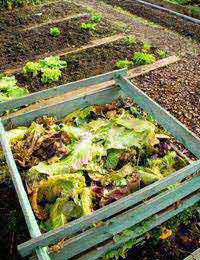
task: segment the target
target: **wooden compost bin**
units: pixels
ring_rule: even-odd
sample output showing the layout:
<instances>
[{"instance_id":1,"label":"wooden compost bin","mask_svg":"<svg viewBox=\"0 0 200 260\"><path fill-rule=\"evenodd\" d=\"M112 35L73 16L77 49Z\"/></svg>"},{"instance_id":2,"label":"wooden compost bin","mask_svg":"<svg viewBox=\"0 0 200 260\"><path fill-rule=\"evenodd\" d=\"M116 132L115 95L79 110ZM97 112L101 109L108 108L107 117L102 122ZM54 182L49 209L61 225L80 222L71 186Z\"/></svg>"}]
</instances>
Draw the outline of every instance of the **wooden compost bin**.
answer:
<instances>
[{"instance_id":1,"label":"wooden compost bin","mask_svg":"<svg viewBox=\"0 0 200 260\"><path fill-rule=\"evenodd\" d=\"M24 186L12 154L5 132L10 126L29 125L33 120L46 114L60 118L73 111L80 108L95 104L105 104L117 99L119 95L123 97L130 96L134 102L147 112L161 125L198 158L200 158L200 139L191 132L165 110L134 85L126 78L127 70L123 69L71 83L47 90L31 94L25 97L6 102L1 103L0 108L1 112L26 105L41 100L52 97L75 90L82 90L75 96L69 96L63 100L19 114L11 116L0 121L0 139L13 181L25 218L31 237L31 239L24 243L19 245L18 249L22 256L26 256L35 251L38 259L42 260L53 259L57 260L64 259L69 259L90 260L97 259L109 251L132 239L139 239L147 231L161 224L182 211L198 202L200 198L199 190L200 186L200 177L198 173L200 166L200 160L193 161L185 167L160 180L121 199L95 211L90 215L82 217L56 229L43 234L41 232L28 199ZM48 246L70 236L58 253L49 252ZM113 236L120 233L130 227L135 227L135 231L130 234L125 234L121 240L117 242L112 240ZM97 88L96 84L105 83L113 79L113 85L108 87L104 84ZM170 189L165 189L170 185L177 183L178 181L179 185ZM101 225L92 225L101 221ZM84 87L87 87L87 92L84 91ZM172 206L177 202L176 208Z\"/></svg>"}]
</instances>

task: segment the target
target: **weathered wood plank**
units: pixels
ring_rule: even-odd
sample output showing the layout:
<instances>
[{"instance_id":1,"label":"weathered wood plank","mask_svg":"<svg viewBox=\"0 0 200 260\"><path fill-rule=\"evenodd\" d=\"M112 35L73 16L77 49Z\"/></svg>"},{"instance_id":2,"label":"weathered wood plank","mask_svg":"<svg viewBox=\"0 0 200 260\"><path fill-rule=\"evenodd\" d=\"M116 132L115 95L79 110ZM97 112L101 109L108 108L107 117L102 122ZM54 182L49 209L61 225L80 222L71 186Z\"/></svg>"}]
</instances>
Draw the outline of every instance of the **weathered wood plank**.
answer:
<instances>
[{"instance_id":1,"label":"weathered wood plank","mask_svg":"<svg viewBox=\"0 0 200 260\"><path fill-rule=\"evenodd\" d=\"M163 190L166 187L177 182L178 182L200 169L200 160L188 166L183 169L176 172L158 182L156 182L134 193L111 204L96 211L91 215L85 216L59 228L44 234L39 237L35 239L32 239L18 246L18 248L21 254L24 256L28 254L35 248L38 246L45 246L57 242L61 239L69 235L74 234L79 231L88 227L95 223L111 216L132 206Z\"/></svg>"},{"instance_id":2,"label":"weathered wood plank","mask_svg":"<svg viewBox=\"0 0 200 260\"><path fill-rule=\"evenodd\" d=\"M28 31L32 30L37 29L44 26L53 24L54 25L61 22L65 22L76 18L80 18L84 16L89 15L88 13L79 13L81 14L76 14L70 15L66 17L58 19L54 20L56 19L51 20L38 24L25 28L18 30L18 32Z\"/></svg>"},{"instance_id":3,"label":"weathered wood plank","mask_svg":"<svg viewBox=\"0 0 200 260\"><path fill-rule=\"evenodd\" d=\"M102 242L110 238L114 235L119 233L128 228L141 222L142 221L173 204L175 202L187 196L200 188L200 176L196 176L191 180L171 190L167 191L144 203L117 216L112 218L102 225L102 226L91 229L66 241L65 246L54 256L56 260L69 259ZM198 194L199 198L200 200L200 194Z\"/></svg>"},{"instance_id":4,"label":"weathered wood plank","mask_svg":"<svg viewBox=\"0 0 200 260\"><path fill-rule=\"evenodd\" d=\"M189 257L184 258L184 260L200 260L200 248L198 249L188 256Z\"/></svg>"},{"instance_id":5,"label":"weathered wood plank","mask_svg":"<svg viewBox=\"0 0 200 260\"><path fill-rule=\"evenodd\" d=\"M60 118L77 109L89 106L97 103L99 104L103 104L112 102L113 100L117 100L117 99L120 94L119 89L120 91L120 88L116 86L115 87L111 86L110 88L102 89L97 92L90 89L88 90L88 94L84 95L83 96L82 91L80 91L81 93L75 97L70 97L67 99L58 103L41 107L41 108L22 114L20 114L14 117L10 117L9 119L2 119L2 120L5 125L10 124L17 126L20 125L29 125L31 121L46 114Z\"/></svg>"},{"instance_id":6,"label":"weathered wood plank","mask_svg":"<svg viewBox=\"0 0 200 260\"><path fill-rule=\"evenodd\" d=\"M155 69L163 67L171 64L180 60L181 59L176 56L170 56L170 57L159 60L152 64L140 66L132 69L128 70L128 74L127 78L130 79L149 72ZM4 117L2 118L7 118L12 117L21 113L22 114L25 112L32 110L34 110L44 105L46 106L48 103L51 104L57 102L58 98L50 98L52 99L42 101L39 103L34 104L20 110L11 114L7 115ZM115 84L115 81L113 80L98 84L96 84L91 88L99 90L100 88L104 88L109 87ZM59 100L63 100L68 97L67 96L66 94L63 94L59 96ZM83 88L83 91L87 92L87 88ZM70 94L73 95L73 93Z\"/></svg>"},{"instance_id":7,"label":"weathered wood plank","mask_svg":"<svg viewBox=\"0 0 200 260\"><path fill-rule=\"evenodd\" d=\"M6 138L6 134L3 126L1 120L0 121L0 140L3 151L7 162L13 183L17 192L17 193L22 210L25 218L28 229L31 235L31 237L36 237L40 235L41 235L41 233L38 225L33 212L30 204L25 190L19 173L12 154L9 144ZM46 260L50 259L47 253L45 248L38 248L36 252L40 257L41 260Z\"/></svg>"},{"instance_id":8,"label":"weathered wood plank","mask_svg":"<svg viewBox=\"0 0 200 260\"><path fill-rule=\"evenodd\" d=\"M174 208L163 213L158 214L154 215L152 219L148 219L147 221L143 222L143 226L139 226L134 227L134 231L133 234L124 236L119 242L111 241L106 244L107 245L99 246L94 249L80 257L76 258L76 260L94 260L98 259L104 255L111 250L115 249L121 246L130 240L134 239L134 240L138 237L144 234L154 228L160 225L171 218L178 214L187 208L190 207L199 201L199 195L195 195L190 198L182 201L181 202L177 208ZM137 245L137 241L136 239L136 243Z\"/></svg>"},{"instance_id":9,"label":"weathered wood plank","mask_svg":"<svg viewBox=\"0 0 200 260\"><path fill-rule=\"evenodd\" d=\"M18 98L3 102L0 103L0 113L10 109L18 108L19 107L33 103L37 101L57 96L61 94L68 93L72 91L77 90L84 87L88 87L92 88L92 85L97 84L99 84L113 79L121 75L122 76L126 76L127 74L127 69L120 69L96 76L81 80L74 82L73 82L56 87L48 89L33 93L23 97Z\"/></svg>"},{"instance_id":10,"label":"weathered wood plank","mask_svg":"<svg viewBox=\"0 0 200 260\"><path fill-rule=\"evenodd\" d=\"M200 159L200 138L193 133L189 130L180 122L167 111L145 94L145 93L135 86L129 81L127 79L121 78L122 79L117 79L117 82L120 86L123 91L129 96L141 107L147 112L160 124L168 131L181 143L188 149L196 156Z\"/></svg>"}]
</instances>

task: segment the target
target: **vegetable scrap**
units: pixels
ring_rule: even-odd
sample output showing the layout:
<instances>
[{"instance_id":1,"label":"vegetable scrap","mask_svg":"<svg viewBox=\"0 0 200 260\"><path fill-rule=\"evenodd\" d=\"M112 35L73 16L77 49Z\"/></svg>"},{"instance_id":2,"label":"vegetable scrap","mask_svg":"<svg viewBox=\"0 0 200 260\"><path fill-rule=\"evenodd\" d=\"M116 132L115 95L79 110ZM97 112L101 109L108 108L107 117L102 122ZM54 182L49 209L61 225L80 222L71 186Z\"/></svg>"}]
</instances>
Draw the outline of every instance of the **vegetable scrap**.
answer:
<instances>
[{"instance_id":1,"label":"vegetable scrap","mask_svg":"<svg viewBox=\"0 0 200 260\"><path fill-rule=\"evenodd\" d=\"M26 184L30 201L33 209L43 231L51 230L67 223L82 216L90 214L94 211L109 204L169 175L188 163L174 151L170 145L170 136L147 114L136 107L130 98L123 99L119 97L117 101L104 105L94 105L77 110L69 114L61 120L46 115L36 120L28 127L21 126L6 132L14 158Z\"/></svg>"}]
</instances>

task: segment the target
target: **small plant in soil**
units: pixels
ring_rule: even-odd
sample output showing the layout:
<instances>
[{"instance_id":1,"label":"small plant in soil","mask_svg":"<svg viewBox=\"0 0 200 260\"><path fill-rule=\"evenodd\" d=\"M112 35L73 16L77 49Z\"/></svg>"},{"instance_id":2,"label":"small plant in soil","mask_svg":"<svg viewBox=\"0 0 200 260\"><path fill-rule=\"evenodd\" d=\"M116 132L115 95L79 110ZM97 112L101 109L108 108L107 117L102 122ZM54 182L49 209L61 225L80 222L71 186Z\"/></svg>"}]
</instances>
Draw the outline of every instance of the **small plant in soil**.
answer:
<instances>
[{"instance_id":1,"label":"small plant in soil","mask_svg":"<svg viewBox=\"0 0 200 260\"><path fill-rule=\"evenodd\" d=\"M27 62L25 66L24 66L22 71L25 76L29 76L36 77L38 74L41 68L41 67L40 63L30 61L28 62Z\"/></svg>"},{"instance_id":2,"label":"small plant in soil","mask_svg":"<svg viewBox=\"0 0 200 260\"><path fill-rule=\"evenodd\" d=\"M133 62L126 59L127 60L118 60L116 63L116 67L120 69L124 68L128 68L132 66L133 66Z\"/></svg>"},{"instance_id":3,"label":"small plant in soil","mask_svg":"<svg viewBox=\"0 0 200 260\"><path fill-rule=\"evenodd\" d=\"M100 14L95 14L97 15L92 15L90 19L91 22L94 23L98 23L102 20L103 16Z\"/></svg>"},{"instance_id":4,"label":"small plant in soil","mask_svg":"<svg viewBox=\"0 0 200 260\"><path fill-rule=\"evenodd\" d=\"M151 44L147 42L143 42L142 49L143 52L149 52L151 48Z\"/></svg>"},{"instance_id":5,"label":"small plant in soil","mask_svg":"<svg viewBox=\"0 0 200 260\"><path fill-rule=\"evenodd\" d=\"M165 58L167 54L165 50L160 49L156 51L158 52L157 53L160 58Z\"/></svg>"},{"instance_id":6,"label":"small plant in soil","mask_svg":"<svg viewBox=\"0 0 200 260\"><path fill-rule=\"evenodd\" d=\"M66 68L67 66L67 62L65 61L60 60L60 57L58 56L51 56L36 62L27 62L22 71L23 71L23 75L27 77L35 77L39 74L40 74L42 83L49 83L53 81L58 81L61 76L61 69Z\"/></svg>"},{"instance_id":7,"label":"small plant in soil","mask_svg":"<svg viewBox=\"0 0 200 260\"><path fill-rule=\"evenodd\" d=\"M61 33L58 27L54 27L50 28L50 35L54 37L58 37L60 34Z\"/></svg>"},{"instance_id":8,"label":"small plant in soil","mask_svg":"<svg viewBox=\"0 0 200 260\"><path fill-rule=\"evenodd\" d=\"M42 68L42 73L41 82L44 83L48 83L56 81L58 81L61 76L61 72L60 69L56 68L44 68L43 70Z\"/></svg>"},{"instance_id":9,"label":"small plant in soil","mask_svg":"<svg viewBox=\"0 0 200 260\"><path fill-rule=\"evenodd\" d=\"M96 24L90 23L82 23L81 26L82 29L87 30L96 30Z\"/></svg>"},{"instance_id":10,"label":"small plant in soil","mask_svg":"<svg viewBox=\"0 0 200 260\"><path fill-rule=\"evenodd\" d=\"M133 60L135 64L139 65L143 65L153 63L157 60L156 59L154 55L155 54L151 54L143 52L135 52L133 55Z\"/></svg>"},{"instance_id":11,"label":"small plant in soil","mask_svg":"<svg viewBox=\"0 0 200 260\"><path fill-rule=\"evenodd\" d=\"M124 38L124 42L127 46L131 46L135 44L136 42L136 37L134 36L127 36Z\"/></svg>"}]
</instances>

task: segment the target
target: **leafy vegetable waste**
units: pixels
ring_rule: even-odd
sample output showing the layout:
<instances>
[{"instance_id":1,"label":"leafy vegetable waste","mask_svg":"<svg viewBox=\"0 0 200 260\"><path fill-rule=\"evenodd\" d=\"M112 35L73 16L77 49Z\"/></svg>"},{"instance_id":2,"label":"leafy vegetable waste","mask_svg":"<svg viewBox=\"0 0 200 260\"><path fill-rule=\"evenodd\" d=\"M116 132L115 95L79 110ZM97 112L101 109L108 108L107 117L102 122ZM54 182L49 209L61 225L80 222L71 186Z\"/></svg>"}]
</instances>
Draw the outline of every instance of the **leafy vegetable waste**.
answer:
<instances>
[{"instance_id":1,"label":"leafy vegetable waste","mask_svg":"<svg viewBox=\"0 0 200 260\"><path fill-rule=\"evenodd\" d=\"M7 132L7 137L10 143L15 160L26 184L31 204L42 229L46 231L56 228L82 216L90 214L95 210L111 203L165 177L187 164L170 146L170 136L165 133L150 116L136 108L129 98L124 99L120 98L111 104L90 106L73 112L61 120L56 119L46 115L36 120L28 127L18 127Z\"/></svg>"}]
</instances>

